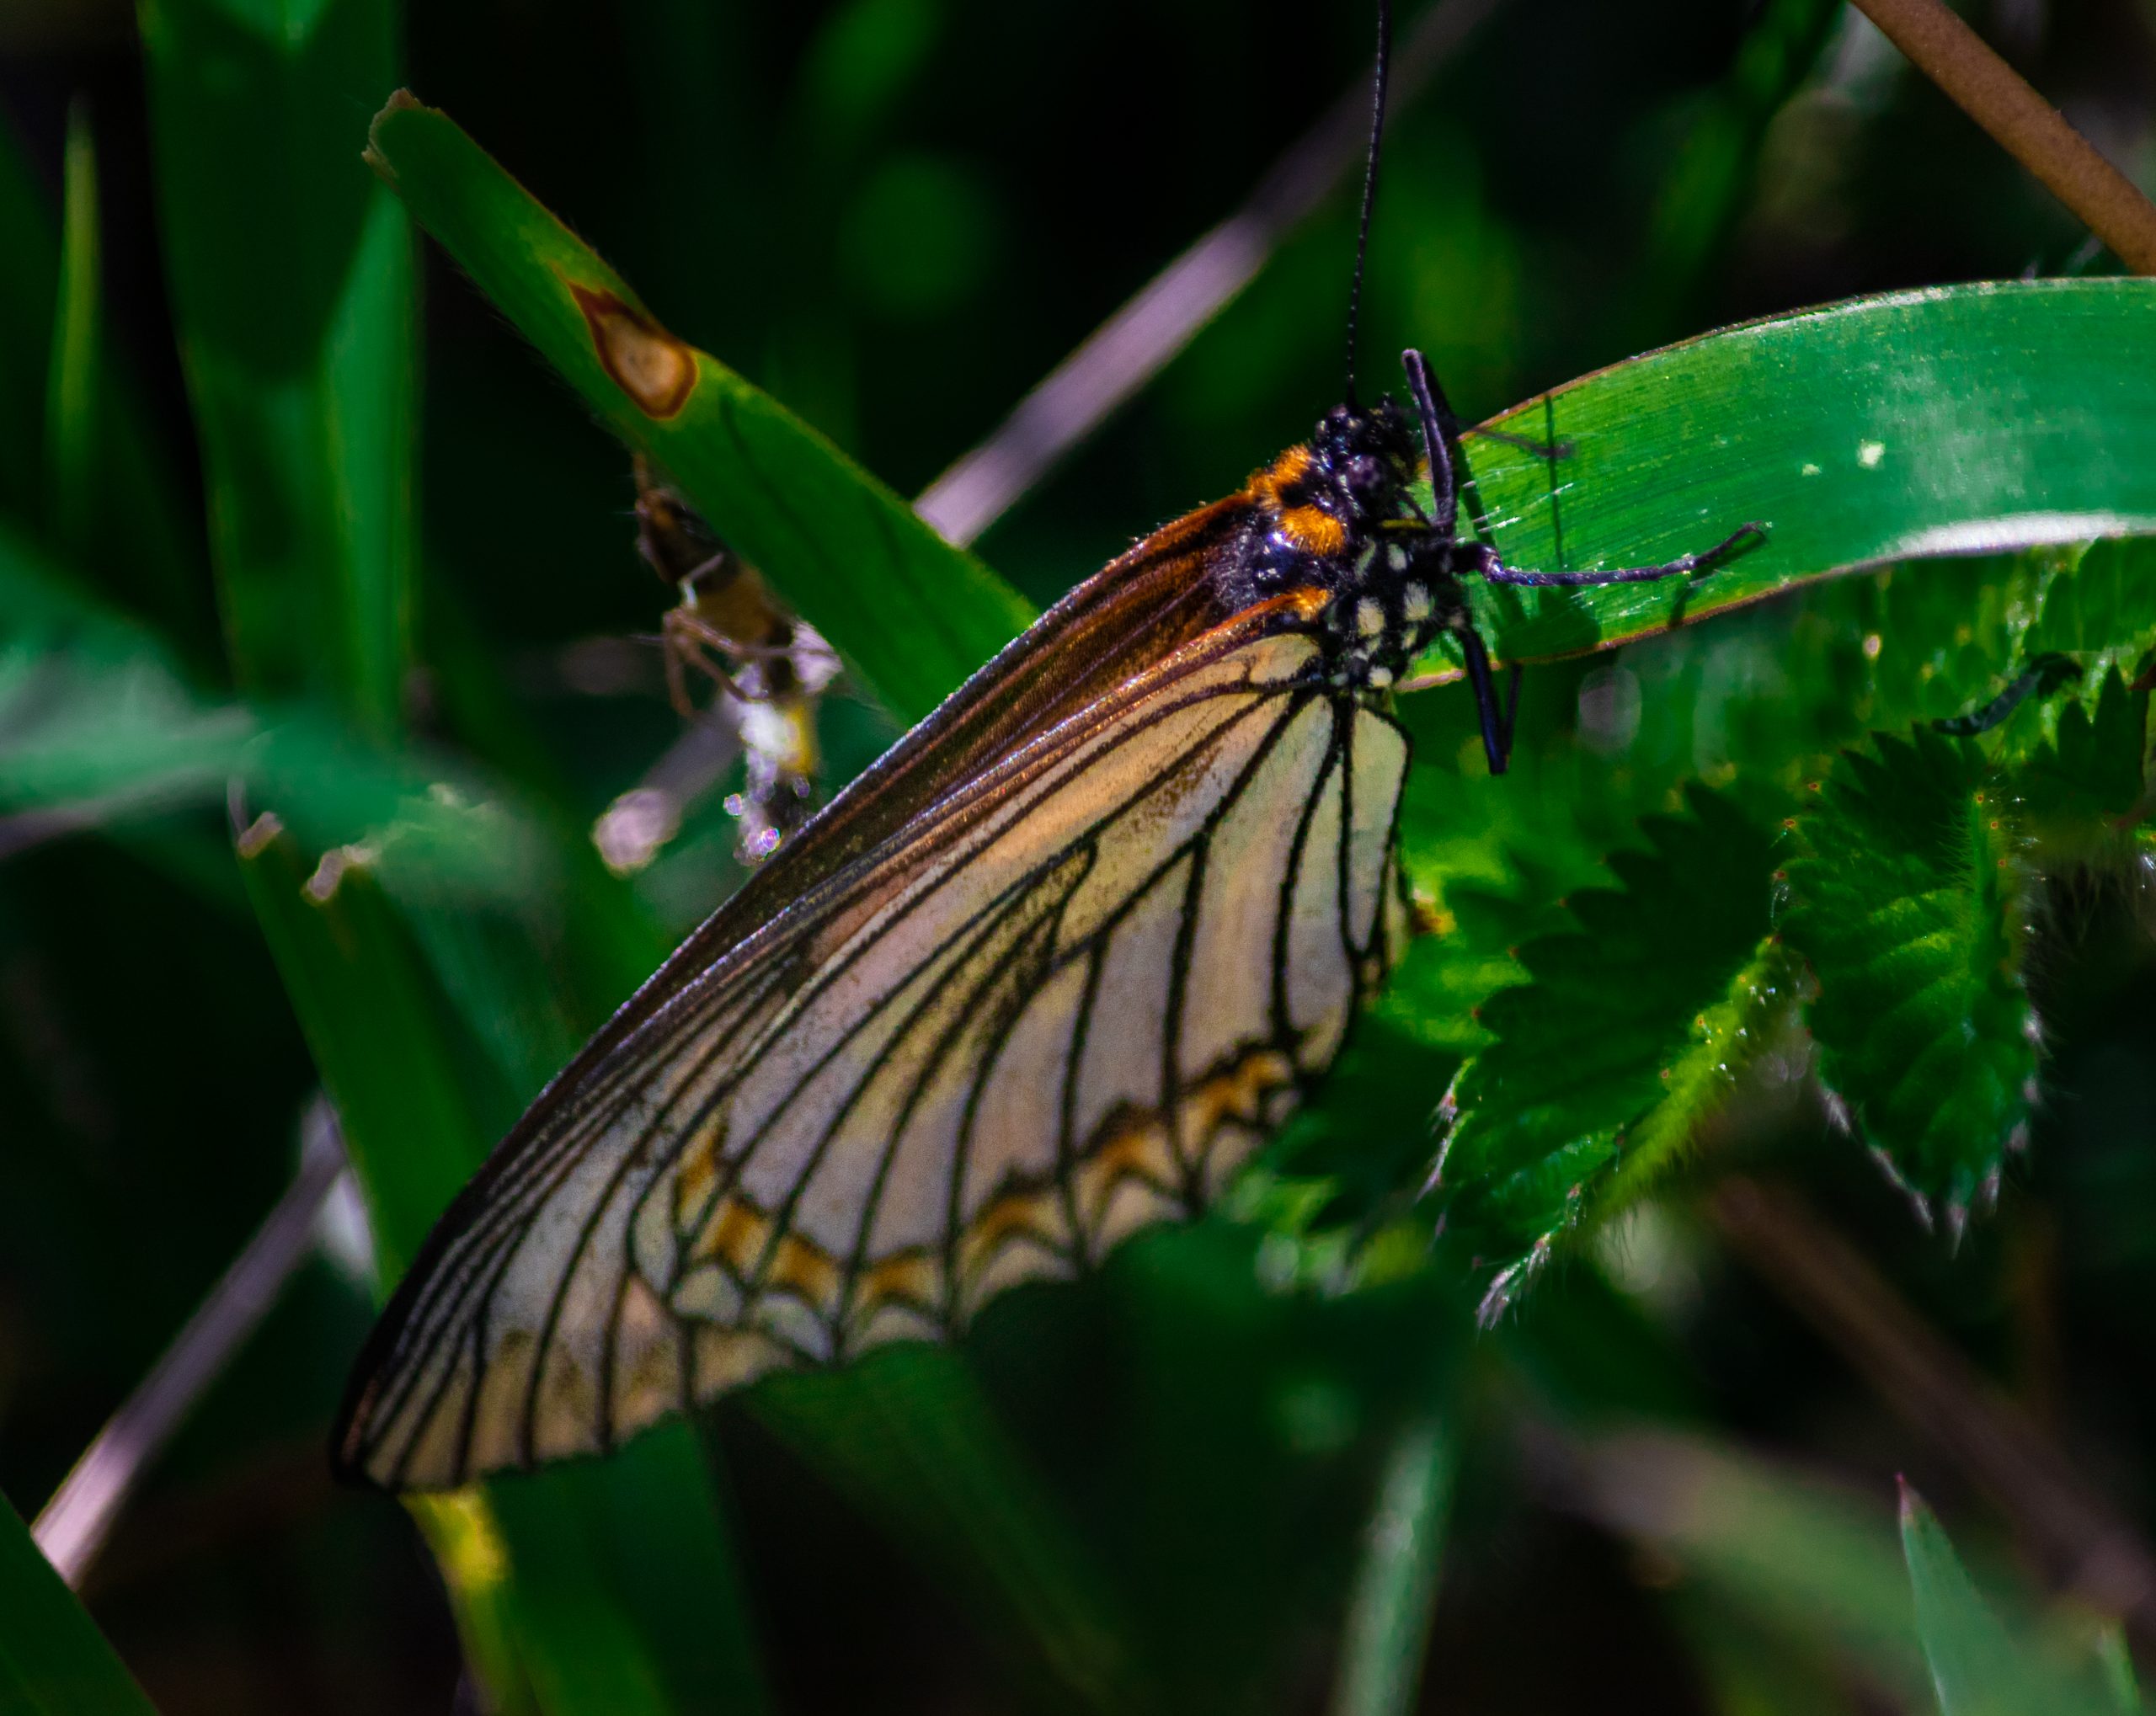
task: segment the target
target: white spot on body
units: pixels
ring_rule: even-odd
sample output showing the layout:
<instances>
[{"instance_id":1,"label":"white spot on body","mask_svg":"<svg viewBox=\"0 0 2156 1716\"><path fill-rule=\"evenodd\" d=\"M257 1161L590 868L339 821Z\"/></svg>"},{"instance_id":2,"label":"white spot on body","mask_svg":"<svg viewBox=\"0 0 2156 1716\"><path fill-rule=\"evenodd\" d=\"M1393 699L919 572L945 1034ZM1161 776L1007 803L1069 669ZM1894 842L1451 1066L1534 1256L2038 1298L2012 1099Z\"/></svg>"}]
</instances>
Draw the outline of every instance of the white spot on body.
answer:
<instances>
[{"instance_id":1,"label":"white spot on body","mask_svg":"<svg viewBox=\"0 0 2156 1716\"><path fill-rule=\"evenodd\" d=\"M1365 596L1358 601L1356 616L1358 634L1365 638L1374 638L1381 633L1385 626L1385 615L1382 606L1375 599Z\"/></svg>"},{"instance_id":2,"label":"white spot on body","mask_svg":"<svg viewBox=\"0 0 2156 1716\"><path fill-rule=\"evenodd\" d=\"M1389 668L1380 665L1370 668L1367 675L1367 682L1372 688L1381 690L1390 687L1394 679L1394 674Z\"/></svg>"},{"instance_id":3,"label":"white spot on body","mask_svg":"<svg viewBox=\"0 0 2156 1716\"><path fill-rule=\"evenodd\" d=\"M1404 613L1407 621L1418 624L1429 617L1433 610L1432 600L1428 588L1419 582L1406 585L1404 596Z\"/></svg>"}]
</instances>

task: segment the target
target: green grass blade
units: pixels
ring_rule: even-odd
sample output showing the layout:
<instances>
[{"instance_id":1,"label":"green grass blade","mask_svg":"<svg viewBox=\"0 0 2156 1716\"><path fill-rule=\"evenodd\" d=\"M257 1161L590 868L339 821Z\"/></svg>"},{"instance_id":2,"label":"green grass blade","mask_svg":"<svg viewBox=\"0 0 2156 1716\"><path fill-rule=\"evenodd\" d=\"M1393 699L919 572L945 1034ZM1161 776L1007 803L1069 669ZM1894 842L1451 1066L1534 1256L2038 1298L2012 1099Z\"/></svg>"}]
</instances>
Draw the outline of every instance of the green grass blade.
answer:
<instances>
[{"instance_id":1,"label":"green grass blade","mask_svg":"<svg viewBox=\"0 0 2156 1716\"><path fill-rule=\"evenodd\" d=\"M2011 1653L2005 1635L1962 1567L1936 1517L1918 1494L1903 1482L1900 1498L1900 1527L1919 1633L1929 1665L1940 1716L2003 1716L2022 1707L2013 1695Z\"/></svg>"},{"instance_id":2,"label":"green grass blade","mask_svg":"<svg viewBox=\"0 0 2156 1716\"><path fill-rule=\"evenodd\" d=\"M86 106L79 97L69 111L65 158L62 235L48 390L45 462L49 528L54 541L71 557L87 562L92 552L93 461L99 434L101 273L96 156Z\"/></svg>"},{"instance_id":3,"label":"green grass blade","mask_svg":"<svg viewBox=\"0 0 2156 1716\"><path fill-rule=\"evenodd\" d=\"M1964 1568L1942 1526L1924 1500L1905 1481L1901 1484L1900 1529L1916 1618L1940 1716L2020 1716L2041 1710L2051 1716L2098 1716L2111 1703L2083 1681L2100 1681L2102 1673L2079 1676L2051 1658L2030 1640L2004 1627Z\"/></svg>"},{"instance_id":4,"label":"green grass blade","mask_svg":"<svg viewBox=\"0 0 2156 1716\"><path fill-rule=\"evenodd\" d=\"M81 1604L38 1548L25 1525L5 1499L0 1497L0 1713L17 1716L153 1716L153 1708Z\"/></svg>"},{"instance_id":5,"label":"green grass blade","mask_svg":"<svg viewBox=\"0 0 2156 1716\"><path fill-rule=\"evenodd\" d=\"M414 328L412 248L398 209L359 161L345 120L397 76L398 11L386 0L307 8L290 17L236 0L146 0L140 16L171 296L201 445L212 546L232 665L244 689L279 697L309 691L334 702L362 731L385 735L398 726L409 648L412 566Z\"/></svg>"},{"instance_id":6,"label":"green grass blade","mask_svg":"<svg viewBox=\"0 0 2156 1716\"><path fill-rule=\"evenodd\" d=\"M766 571L891 711L907 721L917 720L1028 621L1029 607L978 559L942 541L899 498L851 462L825 439L716 360L668 334L622 281L445 115L400 94L374 120L370 157L417 218L615 432L659 461L734 547Z\"/></svg>"},{"instance_id":7,"label":"green grass blade","mask_svg":"<svg viewBox=\"0 0 2156 1716\"><path fill-rule=\"evenodd\" d=\"M92 296L95 270L84 266L97 240L88 175L76 171L68 301L58 301L59 247L53 211L4 125L0 125L0 322L14 332L0 344L0 514L19 529L44 532L53 514L56 382L67 402L64 420L77 440L67 455L77 498L68 508L87 525L73 569L157 621L198 668L208 667L214 646L197 525L180 504L179 487L146 421L128 369L111 344L93 338L103 318ZM88 132L78 115L71 131L71 161L88 161ZM75 343L73 360L52 349L45 334L54 328ZM80 383L85 360L94 392L86 398Z\"/></svg>"},{"instance_id":8,"label":"green grass blade","mask_svg":"<svg viewBox=\"0 0 2156 1716\"><path fill-rule=\"evenodd\" d=\"M346 1145L367 1203L382 1274L392 1281L406 1268L440 1212L477 1165L476 1131L465 1089L448 1057L427 981L379 886L360 864L347 866L329 887L276 815L264 812L239 837L238 860L260 924L344 1131Z\"/></svg>"},{"instance_id":9,"label":"green grass blade","mask_svg":"<svg viewBox=\"0 0 2156 1716\"><path fill-rule=\"evenodd\" d=\"M1588 589L1476 590L1476 608L1498 657L1528 660L1583 653L1748 602L1833 572L1881 562L2156 531L2156 280L2110 279L1961 285L1869 298L1722 330L1599 370L1493 418L1508 431L1570 446L1558 461L1470 437L1467 450L1500 551L1513 567L1557 571L1653 564L1708 547L1750 520L1769 527L1767 545L1702 578Z\"/></svg>"},{"instance_id":10,"label":"green grass blade","mask_svg":"<svg viewBox=\"0 0 2156 1716\"><path fill-rule=\"evenodd\" d=\"M1440 1571L1458 1452L1449 1425L1435 1412L1417 1413L1399 1431L1385 1458L1364 1553L1353 1589L1331 1709L1332 1716L1402 1716L1416 1708Z\"/></svg>"},{"instance_id":11,"label":"green grass blade","mask_svg":"<svg viewBox=\"0 0 2156 1716\"><path fill-rule=\"evenodd\" d=\"M1909 1612L1906 1580L1881 1506L1761 1461L1683 1437L1645 1435L1606 1438L1588 1445L1584 1468L1596 1518L1668 1555L1687 1575L1780 1636L1827 1646L1893 1695L1897 1708L1920 1708L1926 1672Z\"/></svg>"}]
</instances>

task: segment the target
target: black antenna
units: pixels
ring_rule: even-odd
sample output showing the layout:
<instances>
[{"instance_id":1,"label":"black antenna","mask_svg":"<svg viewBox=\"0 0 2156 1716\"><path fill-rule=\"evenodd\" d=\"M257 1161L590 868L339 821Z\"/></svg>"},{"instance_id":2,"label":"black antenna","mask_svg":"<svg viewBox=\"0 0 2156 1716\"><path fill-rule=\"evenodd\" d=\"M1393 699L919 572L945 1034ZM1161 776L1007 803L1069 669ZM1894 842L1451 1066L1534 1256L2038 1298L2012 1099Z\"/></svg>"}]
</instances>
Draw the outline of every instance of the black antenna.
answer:
<instances>
[{"instance_id":1,"label":"black antenna","mask_svg":"<svg viewBox=\"0 0 2156 1716\"><path fill-rule=\"evenodd\" d=\"M1360 301L1369 233L1374 205L1385 116L1390 35L1389 0L1378 0L1378 41L1374 69L1371 126L1365 178L1347 317L1346 373L1346 402L1352 408L1356 403L1355 374Z\"/></svg>"}]
</instances>

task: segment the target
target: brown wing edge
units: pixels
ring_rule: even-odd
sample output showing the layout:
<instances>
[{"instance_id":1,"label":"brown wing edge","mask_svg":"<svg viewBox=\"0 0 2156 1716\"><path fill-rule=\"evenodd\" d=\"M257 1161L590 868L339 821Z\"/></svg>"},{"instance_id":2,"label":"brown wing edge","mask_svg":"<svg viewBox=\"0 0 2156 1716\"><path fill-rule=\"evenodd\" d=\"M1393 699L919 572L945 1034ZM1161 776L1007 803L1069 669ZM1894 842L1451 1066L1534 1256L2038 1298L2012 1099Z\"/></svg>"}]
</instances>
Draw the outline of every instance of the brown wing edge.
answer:
<instances>
[{"instance_id":1,"label":"brown wing edge","mask_svg":"<svg viewBox=\"0 0 2156 1716\"><path fill-rule=\"evenodd\" d=\"M558 1106L609 1054L657 1014L693 978L957 785L967 781L1032 736L1117 688L1228 618L1208 574L1211 557L1240 541L1250 520L1248 502L1234 496L1174 520L1072 589L851 782L676 948L541 1091L437 1220L361 1346L334 1422L329 1448L332 1470L339 1481L369 1484L364 1433L376 1390L395 1358L412 1299L501 1180L511 1172Z\"/></svg>"}]
</instances>

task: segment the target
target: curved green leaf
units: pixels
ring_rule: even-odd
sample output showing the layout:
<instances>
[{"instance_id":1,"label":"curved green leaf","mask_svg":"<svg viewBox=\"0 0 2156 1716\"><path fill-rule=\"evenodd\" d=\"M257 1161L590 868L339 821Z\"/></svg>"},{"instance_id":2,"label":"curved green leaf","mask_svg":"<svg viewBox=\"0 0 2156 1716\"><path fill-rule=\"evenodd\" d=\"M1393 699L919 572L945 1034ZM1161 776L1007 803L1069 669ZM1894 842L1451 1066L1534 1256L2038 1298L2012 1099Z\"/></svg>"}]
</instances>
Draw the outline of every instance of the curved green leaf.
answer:
<instances>
[{"instance_id":1,"label":"curved green leaf","mask_svg":"<svg viewBox=\"0 0 2156 1716\"><path fill-rule=\"evenodd\" d=\"M917 720L1031 620L1030 606L975 557L944 542L897 496L773 400L720 362L666 333L619 277L446 116L399 93L374 120L368 157L418 218L616 434L658 460L731 543L771 576L892 711Z\"/></svg>"},{"instance_id":2,"label":"curved green leaf","mask_svg":"<svg viewBox=\"0 0 2156 1716\"><path fill-rule=\"evenodd\" d=\"M1979 552L2156 531L2156 280L2115 279L1977 284L1868 298L1732 328L1613 365L1499 415L1494 425L1570 450L1555 461L1501 444L1470 439L1467 448L1497 543L1510 566L1550 571L1652 564L1712 546L1747 520L1766 525L1768 542L1703 578L1594 589L1477 591L1477 609L1497 656L1529 660L1581 653L1757 600L1833 571L1913 557Z\"/></svg>"},{"instance_id":3,"label":"curved green leaf","mask_svg":"<svg viewBox=\"0 0 2156 1716\"><path fill-rule=\"evenodd\" d=\"M1801 853L1786 868L1792 900L1780 927L1791 946L1809 961L1819 986L1806 1017L1821 1050L1821 1079L1848 1105L1853 1122L1925 1209L1940 1199L1952 1226L1995 1186L2002 1153L2024 1136L2036 1067L2036 1022L2020 978L2028 888L2007 793L1979 747L1919 727L1909 742L1881 734L1870 752L1847 752L1822 787L1817 808L1796 820Z\"/></svg>"}]
</instances>

